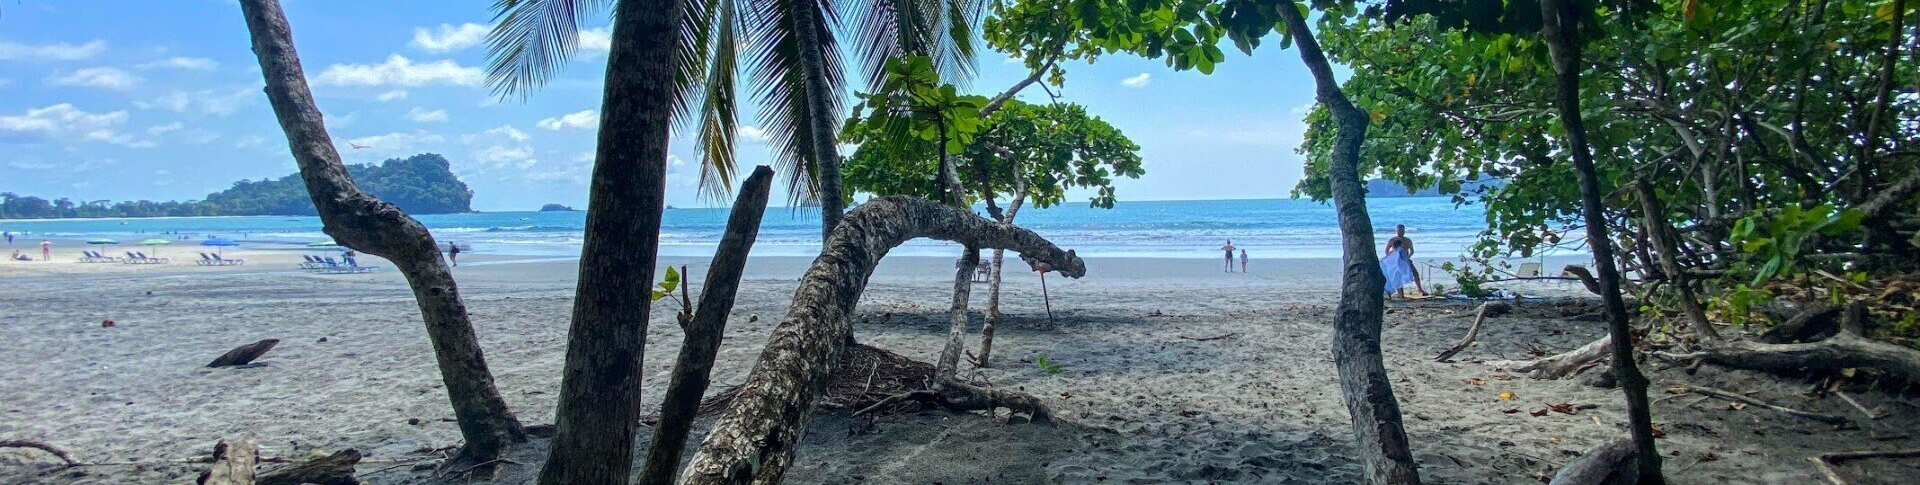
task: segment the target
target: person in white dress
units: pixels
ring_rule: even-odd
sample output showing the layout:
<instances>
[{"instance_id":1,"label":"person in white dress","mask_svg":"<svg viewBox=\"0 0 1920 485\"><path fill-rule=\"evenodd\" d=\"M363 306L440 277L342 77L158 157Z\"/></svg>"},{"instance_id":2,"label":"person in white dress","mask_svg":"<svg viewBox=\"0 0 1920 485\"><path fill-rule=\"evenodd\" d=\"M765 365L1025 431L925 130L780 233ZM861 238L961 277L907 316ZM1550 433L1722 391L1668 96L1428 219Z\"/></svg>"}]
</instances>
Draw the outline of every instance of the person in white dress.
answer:
<instances>
[{"instance_id":1,"label":"person in white dress","mask_svg":"<svg viewBox=\"0 0 1920 485\"><path fill-rule=\"evenodd\" d=\"M1410 283L1414 285L1423 297L1427 294L1419 280L1419 276L1412 263L1413 242L1405 236L1406 229L1404 225L1396 225L1396 236L1388 240L1381 262L1381 267L1386 283L1383 292L1396 295L1400 298L1405 298L1404 286Z\"/></svg>"}]
</instances>

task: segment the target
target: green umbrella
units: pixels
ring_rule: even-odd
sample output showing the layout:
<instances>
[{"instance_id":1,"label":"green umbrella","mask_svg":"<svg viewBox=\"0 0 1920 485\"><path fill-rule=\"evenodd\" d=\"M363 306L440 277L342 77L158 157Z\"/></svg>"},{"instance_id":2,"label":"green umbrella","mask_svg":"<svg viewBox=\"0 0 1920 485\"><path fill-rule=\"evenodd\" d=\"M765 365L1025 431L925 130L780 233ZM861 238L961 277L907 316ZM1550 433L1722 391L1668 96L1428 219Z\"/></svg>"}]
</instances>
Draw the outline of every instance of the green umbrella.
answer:
<instances>
[{"instance_id":1,"label":"green umbrella","mask_svg":"<svg viewBox=\"0 0 1920 485\"><path fill-rule=\"evenodd\" d=\"M158 238L142 240L139 244L143 246L162 246L171 244L170 240ZM158 255L157 248L155 254Z\"/></svg>"}]
</instances>

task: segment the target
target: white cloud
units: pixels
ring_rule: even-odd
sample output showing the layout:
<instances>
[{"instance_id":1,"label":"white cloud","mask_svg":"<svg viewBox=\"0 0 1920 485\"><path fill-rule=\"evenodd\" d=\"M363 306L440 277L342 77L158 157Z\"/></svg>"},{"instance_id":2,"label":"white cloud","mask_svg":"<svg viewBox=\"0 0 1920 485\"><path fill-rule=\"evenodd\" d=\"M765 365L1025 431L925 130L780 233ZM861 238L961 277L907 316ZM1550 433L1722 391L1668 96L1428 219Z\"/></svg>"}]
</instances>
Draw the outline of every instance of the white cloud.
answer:
<instances>
[{"instance_id":1,"label":"white cloud","mask_svg":"<svg viewBox=\"0 0 1920 485\"><path fill-rule=\"evenodd\" d=\"M243 149L264 147L266 142L265 138L258 135L249 135L236 141L234 147Z\"/></svg>"},{"instance_id":2,"label":"white cloud","mask_svg":"<svg viewBox=\"0 0 1920 485\"><path fill-rule=\"evenodd\" d=\"M380 64L337 64L327 67L315 80L317 84L331 86L391 86L414 87L436 84L471 86L479 85L484 79L484 72L478 68L462 66L451 60L442 60L418 63L395 53Z\"/></svg>"},{"instance_id":3,"label":"white cloud","mask_svg":"<svg viewBox=\"0 0 1920 485\"><path fill-rule=\"evenodd\" d=\"M173 122L165 124L148 127L147 132L153 135L160 135L181 130L185 127L182 122Z\"/></svg>"},{"instance_id":4,"label":"white cloud","mask_svg":"<svg viewBox=\"0 0 1920 485\"><path fill-rule=\"evenodd\" d=\"M760 127L750 126L741 126L738 131L738 137L751 142L764 143L770 140L766 131Z\"/></svg>"},{"instance_id":5,"label":"white cloud","mask_svg":"<svg viewBox=\"0 0 1920 485\"><path fill-rule=\"evenodd\" d=\"M469 144L474 144L483 143L492 140L497 140L502 138L518 142L524 142L531 139L530 135L523 132L510 125L504 125L476 133L468 134L462 136L463 141Z\"/></svg>"},{"instance_id":6,"label":"white cloud","mask_svg":"<svg viewBox=\"0 0 1920 485\"><path fill-rule=\"evenodd\" d=\"M402 156L416 154L424 147L443 142L444 137L425 130L417 130L413 132L398 132L354 138L346 140L349 144L366 147L362 149L353 149L353 153L363 153L379 156Z\"/></svg>"},{"instance_id":7,"label":"white cloud","mask_svg":"<svg viewBox=\"0 0 1920 485\"><path fill-rule=\"evenodd\" d=\"M440 24L435 31L422 27L415 28L410 46L434 53L442 53L462 50L479 44L484 41L491 27L474 23L465 23L458 25Z\"/></svg>"},{"instance_id":8,"label":"white cloud","mask_svg":"<svg viewBox=\"0 0 1920 485\"><path fill-rule=\"evenodd\" d=\"M141 64L141 68L165 68L189 70L198 70L209 71L217 69L218 63L212 59L195 57L171 57L162 60Z\"/></svg>"},{"instance_id":9,"label":"white cloud","mask_svg":"<svg viewBox=\"0 0 1920 485\"><path fill-rule=\"evenodd\" d=\"M530 182L553 183L569 183L575 185L583 185L587 183L591 167L595 157L595 152L587 151L580 154L565 162L558 164L541 164L537 168L526 171L524 178Z\"/></svg>"},{"instance_id":10,"label":"white cloud","mask_svg":"<svg viewBox=\"0 0 1920 485\"><path fill-rule=\"evenodd\" d=\"M60 166L59 164L37 160L16 160L8 163L8 167L25 170L43 170L56 168Z\"/></svg>"},{"instance_id":11,"label":"white cloud","mask_svg":"<svg viewBox=\"0 0 1920 485\"><path fill-rule=\"evenodd\" d=\"M213 142L221 138L221 134L206 130L195 129L174 137L192 144L204 144Z\"/></svg>"},{"instance_id":12,"label":"white cloud","mask_svg":"<svg viewBox=\"0 0 1920 485\"><path fill-rule=\"evenodd\" d=\"M30 45L4 41L0 41L0 60L55 61L70 61L90 58L104 51L107 45L104 40L94 40L84 44L76 45L64 42L54 44Z\"/></svg>"},{"instance_id":13,"label":"white cloud","mask_svg":"<svg viewBox=\"0 0 1920 485\"><path fill-rule=\"evenodd\" d=\"M510 167L521 169L529 168L538 163L533 157L533 151L531 147L523 146L515 146L511 147L495 145L483 148L473 153L474 160L494 168Z\"/></svg>"},{"instance_id":14,"label":"white cloud","mask_svg":"<svg viewBox=\"0 0 1920 485\"><path fill-rule=\"evenodd\" d=\"M414 107L406 114L406 118L412 121L421 123L442 122L449 120L446 111L437 109L433 110L428 110L421 107Z\"/></svg>"},{"instance_id":15,"label":"white cloud","mask_svg":"<svg viewBox=\"0 0 1920 485\"><path fill-rule=\"evenodd\" d=\"M60 140L95 141L133 147L151 147L153 142L135 140L130 136L117 131L128 119L128 114L125 110L102 113L87 112L65 103L39 108L30 108L22 115L0 115L0 139L15 138L30 140Z\"/></svg>"},{"instance_id":16,"label":"white cloud","mask_svg":"<svg viewBox=\"0 0 1920 485\"><path fill-rule=\"evenodd\" d=\"M404 100L408 98L409 92L405 90L391 90L377 95L376 100L380 102L389 102L399 100Z\"/></svg>"},{"instance_id":17,"label":"white cloud","mask_svg":"<svg viewBox=\"0 0 1920 485\"><path fill-rule=\"evenodd\" d=\"M540 120L535 125L540 128L550 130L575 129L591 129L596 127L599 119L598 110L590 109L566 114L558 117L552 117Z\"/></svg>"},{"instance_id":18,"label":"white cloud","mask_svg":"<svg viewBox=\"0 0 1920 485\"><path fill-rule=\"evenodd\" d=\"M1121 83L1123 86L1131 88L1142 88L1148 86L1151 80L1150 74L1144 72L1134 76L1124 79Z\"/></svg>"},{"instance_id":19,"label":"white cloud","mask_svg":"<svg viewBox=\"0 0 1920 485\"><path fill-rule=\"evenodd\" d=\"M205 115L224 116L230 115L252 104L265 96L259 89L250 87L227 90L172 91L147 101L135 101L133 105L145 109L164 109L181 113L197 113Z\"/></svg>"},{"instance_id":20,"label":"white cloud","mask_svg":"<svg viewBox=\"0 0 1920 485\"><path fill-rule=\"evenodd\" d=\"M143 79L118 69L109 67L90 67L72 71L62 75L51 76L46 80L50 84L60 86L91 87L116 90L128 90L138 85Z\"/></svg>"},{"instance_id":21,"label":"white cloud","mask_svg":"<svg viewBox=\"0 0 1920 485\"><path fill-rule=\"evenodd\" d=\"M605 53L610 51L611 43L611 28L598 28L596 29L585 29L579 32L579 47L582 52L595 53Z\"/></svg>"}]
</instances>

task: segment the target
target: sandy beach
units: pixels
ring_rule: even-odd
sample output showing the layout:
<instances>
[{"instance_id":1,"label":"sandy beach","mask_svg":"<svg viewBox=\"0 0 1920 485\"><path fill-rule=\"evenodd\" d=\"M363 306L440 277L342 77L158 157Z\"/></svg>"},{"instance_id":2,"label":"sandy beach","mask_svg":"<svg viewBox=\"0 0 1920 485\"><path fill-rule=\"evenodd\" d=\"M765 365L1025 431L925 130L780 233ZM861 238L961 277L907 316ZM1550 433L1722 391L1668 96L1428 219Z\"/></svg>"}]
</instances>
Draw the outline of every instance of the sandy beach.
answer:
<instances>
[{"instance_id":1,"label":"sandy beach","mask_svg":"<svg viewBox=\"0 0 1920 485\"><path fill-rule=\"evenodd\" d=\"M65 240L50 263L0 262L0 369L0 437L37 439L60 446L91 466L56 469L57 460L33 450L0 449L0 483L66 484L189 483L204 465L182 462L205 456L219 438L254 438L265 456L295 458L352 447L368 454L359 476L373 484L428 482L435 451L459 442L415 305L398 273L313 274L293 268L304 251L251 248L225 251L247 265L199 268L185 259L207 247L162 247L176 261L166 266L74 263L80 246ZM1129 483L1353 483L1360 470L1350 455L1349 426L1326 347L1338 280L1337 260L1254 260L1247 274L1222 274L1210 259L1095 259L1085 279L1047 278L1053 317L1048 319L1035 276L1009 273L995 367L968 371L969 376L1041 396L1061 417L1053 428L995 416L927 411L884 417L871 424L840 411L822 411L814 421L787 483L822 484ZM1384 342L1388 365L1422 471L1433 484L1525 484L1593 445L1626 434L1620 393L1586 385L1587 378L1537 382L1484 363L1566 350L1604 334L1602 325L1579 317L1597 311L1572 283L1536 282L1512 288L1531 295L1513 314L1489 320L1476 345L1448 364L1432 358L1463 335L1476 301L1390 301ZM1820 479L1806 458L1822 452L1916 446L1915 402L1879 391L1855 395L1862 405L1892 414L1861 429L1840 429L1771 411L1660 391L1681 382L1737 390L1771 402L1831 414L1858 413L1844 402L1803 398L1809 381L1705 366L1695 374L1649 362L1672 483L1814 483ZM455 271L502 393L526 424L552 422L577 265L568 258L531 259L469 254ZM952 261L947 258L897 257L885 260L872 279L854 322L857 340L922 360L935 359L943 337ZM716 390L740 381L786 307L806 258L762 257L751 261L715 372ZM647 354L645 407L656 407L682 334L671 322L672 304L656 305ZM282 340L258 368L206 369L203 364L234 346L267 338ZM1842 466L1855 483L1900 483L1920 472L1911 462L1884 461ZM545 453L537 444L517 450L498 483L523 483ZM705 261L667 257L662 264L687 265L698 282ZM1042 355L1064 367L1057 375L1043 372L1031 362ZM1533 413L1561 403L1575 405L1573 413ZM391 266L369 257L362 265Z\"/></svg>"}]
</instances>

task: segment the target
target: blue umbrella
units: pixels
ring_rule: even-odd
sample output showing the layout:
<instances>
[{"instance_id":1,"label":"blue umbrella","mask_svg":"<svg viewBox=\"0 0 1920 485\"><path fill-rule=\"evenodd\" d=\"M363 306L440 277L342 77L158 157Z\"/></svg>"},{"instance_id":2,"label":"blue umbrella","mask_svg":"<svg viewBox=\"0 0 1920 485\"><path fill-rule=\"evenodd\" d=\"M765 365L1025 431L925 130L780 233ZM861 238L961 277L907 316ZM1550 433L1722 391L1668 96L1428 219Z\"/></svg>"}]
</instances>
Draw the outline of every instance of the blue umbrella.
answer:
<instances>
[{"instance_id":1,"label":"blue umbrella","mask_svg":"<svg viewBox=\"0 0 1920 485\"><path fill-rule=\"evenodd\" d=\"M199 244L202 246L207 246L220 247L221 249L216 251L223 253L223 249L224 247L235 246L240 246L239 242L233 240L214 237L204 240Z\"/></svg>"}]
</instances>

